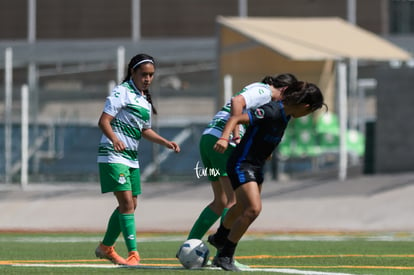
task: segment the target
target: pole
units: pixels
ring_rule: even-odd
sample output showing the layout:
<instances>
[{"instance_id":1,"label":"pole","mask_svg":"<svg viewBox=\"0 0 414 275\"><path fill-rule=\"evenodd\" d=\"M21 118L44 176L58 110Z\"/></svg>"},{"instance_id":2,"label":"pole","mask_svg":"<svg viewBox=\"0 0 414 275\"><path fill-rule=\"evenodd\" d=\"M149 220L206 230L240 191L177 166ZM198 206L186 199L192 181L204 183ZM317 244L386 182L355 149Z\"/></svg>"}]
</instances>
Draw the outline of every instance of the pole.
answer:
<instances>
[{"instance_id":1,"label":"pole","mask_svg":"<svg viewBox=\"0 0 414 275\"><path fill-rule=\"evenodd\" d=\"M11 151L12 145L12 80L13 66L12 62L13 54L12 48L6 48L5 53L5 152L5 184L10 183L11 179L12 157Z\"/></svg>"},{"instance_id":2,"label":"pole","mask_svg":"<svg viewBox=\"0 0 414 275\"><path fill-rule=\"evenodd\" d=\"M352 103L350 106L351 109L349 113L350 115L349 120L350 124L350 128L354 130L358 128L358 119L357 115L359 112L358 108L359 106L357 102L358 98L358 59L354 58L349 58L349 95ZM356 25L357 21L357 17L356 15L357 9L356 4L356 0L347 0L347 18L349 23Z\"/></svg>"},{"instance_id":3,"label":"pole","mask_svg":"<svg viewBox=\"0 0 414 275\"><path fill-rule=\"evenodd\" d=\"M347 18L350 23L355 25L356 23L356 0L347 0Z\"/></svg>"},{"instance_id":4,"label":"pole","mask_svg":"<svg viewBox=\"0 0 414 275\"><path fill-rule=\"evenodd\" d=\"M132 40L135 42L139 41L141 37L140 25L141 21L141 15L140 17L141 11L141 1L139 0L130 0L133 2L131 3L132 9L131 19L132 29Z\"/></svg>"},{"instance_id":5,"label":"pole","mask_svg":"<svg viewBox=\"0 0 414 275\"><path fill-rule=\"evenodd\" d=\"M117 50L117 81L118 85L123 79L124 70L125 64L125 49L123 46L119 46Z\"/></svg>"},{"instance_id":6,"label":"pole","mask_svg":"<svg viewBox=\"0 0 414 275\"><path fill-rule=\"evenodd\" d=\"M232 76L228 74L227 73L224 77L224 102L225 104L229 101L232 96Z\"/></svg>"},{"instance_id":7,"label":"pole","mask_svg":"<svg viewBox=\"0 0 414 275\"><path fill-rule=\"evenodd\" d=\"M21 89L21 147L21 186L23 190L26 189L28 182L28 165L29 153L28 155L29 147L28 141L29 139L29 102L28 104L29 98L29 92L28 85L23 85Z\"/></svg>"},{"instance_id":8,"label":"pole","mask_svg":"<svg viewBox=\"0 0 414 275\"><path fill-rule=\"evenodd\" d=\"M38 77L38 67L35 61L30 61L28 65L28 89L30 92L29 96L30 106L30 111L29 116L31 120L33 127L33 137L37 138L39 135L39 124L38 120L39 106L39 100Z\"/></svg>"},{"instance_id":9,"label":"pole","mask_svg":"<svg viewBox=\"0 0 414 275\"><path fill-rule=\"evenodd\" d=\"M248 15L248 0L239 0L238 3L239 17L247 17Z\"/></svg>"},{"instance_id":10,"label":"pole","mask_svg":"<svg viewBox=\"0 0 414 275\"><path fill-rule=\"evenodd\" d=\"M28 27L28 38L27 36L28 43L34 43L36 40L36 0L28 0Z\"/></svg>"},{"instance_id":11,"label":"pole","mask_svg":"<svg viewBox=\"0 0 414 275\"><path fill-rule=\"evenodd\" d=\"M337 65L338 92L339 96L338 95L339 103L339 124L340 128L339 145L339 172L338 176L339 180L344 181L347 176L347 150L346 146L347 124L347 115L348 111L347 104L348 106L347 99L347 77L346 73L347 67L345 62L339 61Z\"/></svg>"}]
</instances>

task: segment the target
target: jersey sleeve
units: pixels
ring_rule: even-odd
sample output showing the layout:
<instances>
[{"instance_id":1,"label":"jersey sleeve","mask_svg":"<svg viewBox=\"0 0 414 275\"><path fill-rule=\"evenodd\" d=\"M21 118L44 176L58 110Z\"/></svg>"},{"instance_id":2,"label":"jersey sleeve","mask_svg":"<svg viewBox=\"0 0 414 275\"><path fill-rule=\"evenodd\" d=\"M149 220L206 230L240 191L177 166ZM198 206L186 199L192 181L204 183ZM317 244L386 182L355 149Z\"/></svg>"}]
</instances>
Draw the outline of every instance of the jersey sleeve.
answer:
<instances>
[{"instance_id":1,"label":"jersey sleeve","mask_svg":"<svg viewBox=\"0 0 414 275\"><path fill-rule=\"evenodd\" d=\"M259 83L255 83L257 84L252 85L244 92L240 94L240 95L244 97L246 104L246 109L249 109L256 108L271 101L271 90L263 84Z\"/></svg>"},{"instance_id":2,"label":"jersey sleeve","mask_svg":"<svg viewBox=\"0 0 414 275\"><path fill-rule=\"evenodd\" d=\"M149 104L149 118L148 120L144 122L143 127L143 129L149 129L153 126L151 126L152 124L152 113L151 104Z\"/></svg>"},{"instance_id":3,"label":"jersey sleeve","mask_svg":"<svg viewBox=\"0 0 414 275\"><path fill-rule=\"evenodd\" d=\"M125 100L124 101L125 91L121 86L116 86L113 90L110 95L106 98L106 100L103 112L115 117L118 112L123 108Z\"/></svg>"},{"instance_id":4,"label":"jersey sleeve","mask_svg":"<svg viewBox=\"0 0 414 275\"><path fill-rule=\"evenodd\" d=\"M271 102L254 109L250 109L248 112L250 123L250 125L260 124L264 121L271 120L276 120L279 116L280 118L280 113L275 102Z\"/></svg>"}]
</instances>

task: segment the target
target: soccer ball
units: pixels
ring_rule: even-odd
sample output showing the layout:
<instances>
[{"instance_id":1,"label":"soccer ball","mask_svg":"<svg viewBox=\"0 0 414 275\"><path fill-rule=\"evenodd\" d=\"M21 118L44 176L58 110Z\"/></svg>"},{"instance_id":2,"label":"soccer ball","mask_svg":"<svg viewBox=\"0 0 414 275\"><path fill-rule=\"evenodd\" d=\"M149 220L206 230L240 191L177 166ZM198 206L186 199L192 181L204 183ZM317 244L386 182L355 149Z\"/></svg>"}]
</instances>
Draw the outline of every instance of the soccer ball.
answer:
<instances>
[{"instance_id":1,"label":"soccer ball","mask_svg":"<svg viewBox=\"0 0 414 275\"><path fill-rule=\"evenodd\" d=\"M177 257L183 266L188 269L199 268L205 266L208 260L209 256L209 251L208 247L202 240L196 239L189 239L184 242L180 247L179 251L177 253Z\"/></svg>"}]
</instances>

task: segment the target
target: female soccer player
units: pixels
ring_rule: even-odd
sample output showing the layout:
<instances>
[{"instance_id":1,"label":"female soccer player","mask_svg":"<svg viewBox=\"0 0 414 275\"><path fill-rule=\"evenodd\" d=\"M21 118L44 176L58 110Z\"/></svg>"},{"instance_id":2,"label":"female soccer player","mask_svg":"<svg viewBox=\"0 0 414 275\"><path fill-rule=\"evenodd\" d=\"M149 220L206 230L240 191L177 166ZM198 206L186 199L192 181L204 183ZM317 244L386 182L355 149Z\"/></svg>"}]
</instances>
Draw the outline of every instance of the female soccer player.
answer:
<instances>
[{"instance_id":1,"label":"female soccer player","mask_svg":"<svg viewBox=\"0 0 414 275\"><path fill-rule=\"evenodd\" d=\"M203 165L209 171L218 171L220 174L209 174L208 178L211 183L214 197L212 202L207 205L200 214L189 233L187 239L201 239L210 228L220 217L224 217L228 210L235 202L235 196L229 179L226 170L227 159L245 131L245 126L241 125L234 130L231 139L230 145L224 154L220 154L213 150L213 146L221 135L223 128L230 116L241 114L248 109L257 107L274 100L280 99L280 95L289 84L298 81L294 75L285 73L275 76L267 76L260 82L253 83L245 87L228 102L214 117L204 131L200 141L200 153Z\"/></svg>"},{"instance_id":2,"label":"female soccer player","mask_svg":"<svg viewBox=\"0 0 414 275\"><path fill-rule=\"evenodd\" d=\"M157 113L152 104L151 96L148 89L154 77L155 69L155 63L153 57L145 54L137 54L129 62L127 75L122 83L114 88L111 95L107 97L103 111L98 124L103 133L99 146L99 152L97 160L99 167L101 189L102 193L113 192L118 202L118 206L111 215L104 238L95 251L96 257L105 258L116 264L129 265L138 265L140 260L136 242L136 232L134 212L137 205L137 197L141 192L140 172L138 158L138 152L139 140L143 137L177 152L181 149L175 142L167 140L151 129L151 112ZM122 232L128 251L128 258L124 259L115 252L114 245L121 232Z\"/></svg>"},{"instance_id":3,"label":"female soccer player","mask_svg":"<svg viewBox=\"0 0 414 275\"><path fill-rule=\"evenodd\" d=\"M216 264L226 270L239 271L238 267L234 264L234 255L237 244L248 228L258 216L262 207L260 194L263 181L263 168L266 161L280 142L291 117L296 118L305 116L325 106L322 93L316 85L300 81L288 86L284 91L280 101L273 101L255 109L250 109L247 113L231 117L227 123L221 136L214 146L214 150L220 153L226 152L230 142L231 131L238 123L249 124L246 133L229 158L227 166L227 171L236 196L236 204L231 207L215 234L209 236L208 241L218 249Z\"/></svg>"}]
</instances>

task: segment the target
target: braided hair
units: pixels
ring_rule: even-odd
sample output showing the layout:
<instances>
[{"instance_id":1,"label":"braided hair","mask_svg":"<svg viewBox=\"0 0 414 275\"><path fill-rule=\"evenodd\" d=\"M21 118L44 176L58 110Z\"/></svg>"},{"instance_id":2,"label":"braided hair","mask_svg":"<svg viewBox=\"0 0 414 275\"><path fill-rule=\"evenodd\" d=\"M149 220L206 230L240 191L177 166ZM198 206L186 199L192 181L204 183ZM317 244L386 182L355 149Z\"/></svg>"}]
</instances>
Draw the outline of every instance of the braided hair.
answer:
<instances>
[{"instance_id":1,"label":"braided hair","mask_svg":"<svg viewBox=\"0 0 414 275\"><path fill-rule=\"evenodd\" d=\"M153 57L149 55L143 53L139 54L138 54L131 58L131 59L128 65L127 74L123 82L127 82L130 81L132 75L131 70L135 70L139 68L142 64L152 63L155 67L155 61ZM147 101L151 104L152 112L157 115L157 111L154 107L149 89L141 91L143 92L145 96Z\"/></svg>"}]
</instances>

